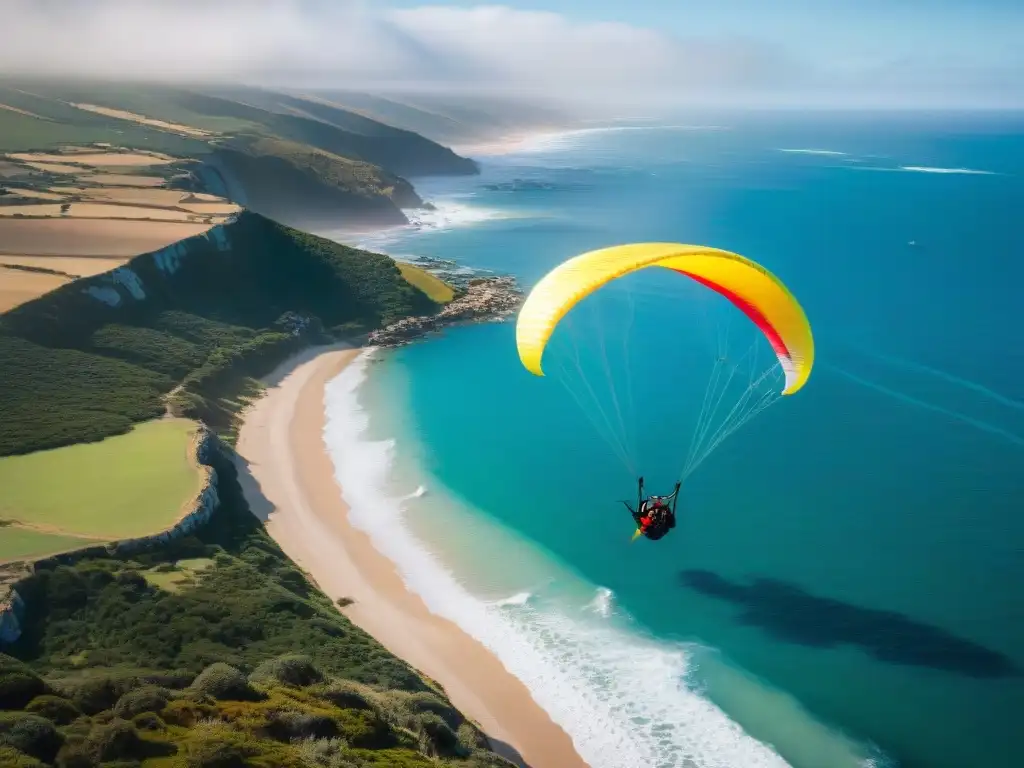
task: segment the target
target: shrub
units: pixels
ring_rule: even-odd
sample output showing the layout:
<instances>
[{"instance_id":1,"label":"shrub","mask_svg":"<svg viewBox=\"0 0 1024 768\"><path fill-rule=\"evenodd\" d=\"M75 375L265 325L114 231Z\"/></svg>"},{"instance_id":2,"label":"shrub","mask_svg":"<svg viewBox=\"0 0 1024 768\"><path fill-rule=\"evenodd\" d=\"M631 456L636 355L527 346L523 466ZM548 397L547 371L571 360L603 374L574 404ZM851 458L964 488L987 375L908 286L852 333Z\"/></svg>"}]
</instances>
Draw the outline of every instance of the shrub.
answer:
<instances>
[{"instance_id":1,"label":"shrub","mask_svg":"<svg viewBox=\"0 0 1024 768\"><path fill-rule=\"evenodd\" d=\"M468 721L464 721L459 727L457 731L457 735L460 743L471 749L489 750L490 746L486 737L478 728Z\"/></svg>"},{"instance_id":2,"label":"shrub","mask_svg":"<svg viewBox=\"0 0 1024 768\"><path fill-rule=\"evenodd\" d=\"M249 764L248 758L255 756L258 752L252 745L248 744L243 736L222 725L210 724L193 730L185 744L185 761L188 768L246 768Z\"/></svg>"},{"instance_id":3,"label":"shrub","mask_svg":"<svg viewBox=\"0 0 1024 768\"><path fill-rule=\"evenodd\" d=\"M418 714L425 713L432 713L437 715L441 718L452 728L457 728L463 720L462 716L451 704L444 701L435 695L427 692L410 692L396 691L391 694L394 700L410 712Z\"/></svg>"},{"instance_id":4,"label":"shrub","mask_svg":"<svg viewBox=\"0 0 1024 768\"><path fill-rule=\"evenodd\" d=\"M70 723L81 715L80 710L69 700L58 696L50 695L41 695L32 700L25 708L26 711L37 714L59 725L66 725Z\"/></svg>"},{"instance_id":5,"label":"shrub","mask_svg":"<svg viewBox=\"0 0 1024 768\"><path fill-rule=\"evenodd\" d=\"M345 633L344 629L336 622L322 617L317 616L310 620L310 627L318 630L331 637L344 637Z\"/></svg>"},{"instance_id":6,"label":"shrub","mask_svg":"<svg viewBox=\"0 0 1024 768\"><path fill-rule=\"evenodd\" d=\"M466 761L459 764L461 768L516 768L516 764L490 751L479 750L473 752L470 758Z\"/></svg>"},{"instance_id":7,"label":"shrub","mask_svg":"<svg viewBox=\"0 0 1024 768\"><path fill-rule=\"evenodd\" d=\"M347 747L343 739L335 738L314 739L310 738L302 741L297 745L300 757L305 764L319 768L359 768L359 764L346 757Z\"/></svg>"},{"instance_id":8,"label":"shrub","mask_svg":"<svg viewBox=\"0 0 1024 768\"><path fill-rule=\"evenodd\" d=\"M57 755L56 764L59 768L94 768L97 764L93 757L88 743L83 740L65 744Z\"/></svg>"},{"instance_id":9,"label":"shrub","mask_svg":"<svg viewBox=\"0 0 1024 768\"><path fill-rule=\"evenodd\" d=\"M441 755L464 755L467 751L458 741L456 734L444 719L432 712L426 712L418 715L418 730L427 742L424 746L426 752Z\"/></svg>"},{"instance_id":10,"label":"shrub","mask_svg":"<svg viewBox=\"0 0 1024 768\"><path fill-rule=\"evenodd\" d=\"M263 663L250 675L250 680L255 683L279 683L287 685L304 687L323 681L324 677L322 672L317 668L308 656L293 654L288 654Z\"/></svg>"},{"instance_id":11,"label":"shrub","mask_svg":"<svg viewBox=\"0 0 1024 768\"><path fill-rule=\"evenodd\" d=\"M19 671L0 672L0 709L21 709L35 697L45 692L46 688L42 680L33 674Z\"/></svg>"},{"instance_id":12,"label":"shrub","mask_svg":"<svg viewBox=\"0 0 1024 768\"><path fill-rule=\"evenodd\" d=\"M153 712L144 712L132 717L132 723L137 729L145 731L162 731L166 730L166 724L161 717Z\"/></svg>"},{"instance_id":13,"label":"shrub","mask_svg":"<svg viewBox=\"0 0 1024 768\"><path fill-rule=\"evenodd\" d=\"M171 701L160 715L166 723L187 728L206 718L216 715L216 708L207 704L196 702L183 698Z\"/></svg>"},{"instance_id":14,"label":"shrub","mask_svg":"<svg viewBox=\"0 0 1024 768\"><path fill-rule=\"evenodd\" d=\"M52 762L63 742L53 723L42 717L30 713L13 712L0 714L0 745L8 746L45 762Z\"/></svg>"},{"instance_id":15,"label":"shrub","mask_svg":"<svg viewBox=\"0 0 1024 768\"><path fill-rule=\"evenodd\" d=\"M219 700L252 700L257 696L242 673L230 665L219 662L209 666L195 678L191 687L196 690Z\"/></svg>"},{"instance_id":16,"label":"shrub","mask_svg":"<svg viewBox=\"0 0 1024 768\"><path fill-rule=\"evenodd\" d=\"M84 716L77 719L70 724L61 729L61 731L69 744L74 742L83 740L87 737L93 726L93 719Z\"/></svg>"},{"instance_id":17,"label":"shrub","mask_svg":"<svg viewBox=\"0 0 1024 768\"><path fill-rule=\"evenodd\" d=\"M104 762L115 760L142 758L146 756L147 750L135 728L131 723L120 719L115 719L108 723L94 727L88 738L90 752L95 759Z\"/></svg>"},{"instance_id":18,"label":"shrub","mask_svg":"<svg viewBox=\"0 0 1024 768\"><path fill-rule=\"evenodd\" d=\"M342 710L335 718L341 728L341 734L352 747L371 749L380 749L395 745L396 738L386 722L373 712L366 711Z\"/></svg>"},{"instance_id":19,"label":"shrub","mask_svg":"<svg viewBox=\"0 0 1024 768\"><path fill-rule=\"evenodd\" d=\"M129 719L144 712L161 712L171 698L170 692L164 688L152 685L147 685L124 694L117 702L114 708L114 712L119 718Z\"/></svg>"},{"instance_id":20,"label":"shrub","mask_svg":"<svg viewBox=\"0 0 1024 768\"><path fill-rule=\"evenodd\" d=\"M67 688L62 688L62 692L66 692L75 705L85 714L94 715L111 708L117 702L122 692L119 685L109 677L103 676L87 679Z\"/></svg>"},{"instance_id":21,"label":"shrub","mask_svg":"<svg viewBox=\"0 0 1024 768\"><path fill-rule=\"evenodd\" d=\"M21 662L4 654L0 654L0 710L7 709L21 709L37 696L46 693L46 684L29 668Z\"/></svg>"},{"instance_id":22,"label":"shrub","mask_svg":"<svg viewBox=\"0 0 1024 768\"><path fill-rule=\"evenodd\" d=\"M0 764L6 768L44 768L44 764L39 761L35 758L27 755L11 747L0 745Z\"/></svg>"},{"instance_id":23,"label":"shrub","mask_svg":"<svg viewBox=\"0 0 1024 768\"><path fill-rule=\"evenodd\" d=\"M326 688L318 691L318 695L327 700L339 708L344 709L371 710L376 708L372 691L367 687L351 681L335 681Z\"/></svg>"},{"instance_id":24,"label":"shrub","mask_svg":"<svg viewBox=\"0 0 1024 768\"><path fill-rule=\"evenodd\" d=\"M271 713L268 730L271 736L281 741L287 741L310 738L322 739L338 736L338 727L334 720L327 716L322 714L294 711L285 711Z\"/></svg>"}]
</instances>

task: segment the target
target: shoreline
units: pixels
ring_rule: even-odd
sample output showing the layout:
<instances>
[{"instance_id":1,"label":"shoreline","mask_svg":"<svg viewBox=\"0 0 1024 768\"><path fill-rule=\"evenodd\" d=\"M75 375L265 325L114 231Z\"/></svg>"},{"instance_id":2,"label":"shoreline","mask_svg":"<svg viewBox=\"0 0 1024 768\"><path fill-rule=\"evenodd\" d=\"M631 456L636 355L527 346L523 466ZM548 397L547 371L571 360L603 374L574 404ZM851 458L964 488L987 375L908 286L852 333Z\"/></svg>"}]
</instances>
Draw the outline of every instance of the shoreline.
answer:
<instances>
[{"instance_id":1,"label":"shoreline","mask_svg":"<svg viewBox=\"0 0 1024 768\"><path fill-rule=\"evenodd\" d=\"M517 130L501 136L451 145L450 149L458 155L472 159L513 154L528 146L531 142L548 139L577 130L582 126L551 125Z\"/></svg>"},{"instance_id":2,"label":"shoreline","mask_svg":"<svg viewBox=\"0 0 1024 768\"><path fill-rule=\"evenodd\" d=\"M265 522L268 533L333 601L343 596L356 601L342 611L350 620L423 675L439 683L453 704L482 728L497 753L526 768L587 768L567 733L538 705L525 685L505 669L496 656L452 622L431 613L421 598L406 587L394 563L377 550L367 534L350 524L347 510L323 436L326 420L324 387L362 352L362 348L339 344L308 348L283 363L265 381L268 391L245 412L235 451L240 484L254 514Z\"/></svg>"}]
</instances>

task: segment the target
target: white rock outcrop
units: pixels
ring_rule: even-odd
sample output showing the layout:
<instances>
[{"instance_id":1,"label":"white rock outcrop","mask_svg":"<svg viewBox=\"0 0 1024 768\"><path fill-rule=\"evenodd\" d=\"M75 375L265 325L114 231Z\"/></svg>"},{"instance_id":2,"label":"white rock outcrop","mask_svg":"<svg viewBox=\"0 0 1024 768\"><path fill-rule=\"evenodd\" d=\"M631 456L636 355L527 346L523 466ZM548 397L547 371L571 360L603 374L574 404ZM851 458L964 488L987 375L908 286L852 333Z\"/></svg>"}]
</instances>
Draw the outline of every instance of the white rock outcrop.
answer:
<instances>
[{"instance_id":1,"label":"white rock outcrop","mask_svg":"<svg viewBox=\"0 0 1024 768\"><path fill-rule=\"evenodd\" d=\"M94 279L107 285L94 284L82 289L84 293L111 307L120 306L123 300L129 296L138 301L146 300L145 288L139 275L127 266L121 266ZM203 233L172 244L150 254L156 268L165 275L172 275L179 270L185 258L189 255L193 245L204 239L219 251L228 251L231 246L229 235L221 223ZM127 297L120 289L127 291ZM227 223L234 221L233 217Z\"/></svg>"}]
</instances>

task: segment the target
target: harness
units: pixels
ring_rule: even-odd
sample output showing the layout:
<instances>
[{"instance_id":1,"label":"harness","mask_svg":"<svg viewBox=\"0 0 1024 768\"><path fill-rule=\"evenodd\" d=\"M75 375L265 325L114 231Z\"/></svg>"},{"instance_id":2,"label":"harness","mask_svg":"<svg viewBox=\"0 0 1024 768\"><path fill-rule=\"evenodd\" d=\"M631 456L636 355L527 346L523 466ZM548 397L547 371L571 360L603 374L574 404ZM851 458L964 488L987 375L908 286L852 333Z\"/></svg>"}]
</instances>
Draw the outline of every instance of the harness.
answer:
<instances>
[{"instance_id":1,"label":"harness","mask_svg":"<svg viewBox=\"0 0 1024 768\"><path fill-rule=\"evenodd\" d=\"M643 477L638 481L638 490L637 507L635 511L624 502L631 512L641 533L650 539L655 540L662 538L668 531L675 527L675 512L681 483L677 483L672 493L665 496L652 495L646 499L643 498Z\"/></svg>"}]
</instances>

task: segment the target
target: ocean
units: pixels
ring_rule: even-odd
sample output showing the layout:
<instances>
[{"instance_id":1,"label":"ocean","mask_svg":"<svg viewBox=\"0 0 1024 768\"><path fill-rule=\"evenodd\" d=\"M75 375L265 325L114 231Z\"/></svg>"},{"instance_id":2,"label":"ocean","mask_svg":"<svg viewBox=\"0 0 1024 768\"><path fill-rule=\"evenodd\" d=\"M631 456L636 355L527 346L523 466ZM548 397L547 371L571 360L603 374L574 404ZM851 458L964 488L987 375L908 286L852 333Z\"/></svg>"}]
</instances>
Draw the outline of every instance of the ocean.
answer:
<instances>
[{"instance_id":1,"label":"ocean","mask_svg":"<svg viewBox=\"0 0 1024 768\"><path fill-rule=\"evenodd\" d=\"M494 651L568 734L593 768L901 766L907 768L1018 768L1024 757L1024 347L1021 340L1024 274L1024 119L1017 115L844 115L791 113L691 119L686 125L637 124L556 134L482 161L480 177L420 180L416 187L438 210L360 243L402 259L429 259L450 273L513 274L527 290L555 264L591 248L636 241L696 242L738 252L766 266L784 281L806 309L816 340L817 364L804 390L780 399L769 346L740 312L717 295L671 272L653 269L614 282L573 309L551 340L543 379L528 374L517 359L513 321L453 329L409 347L368 353L328 386L326 434L353 517L436 612L452 619ZM678 526L665 540L630 542L633 522L620 500L635 499L639 473L656 494L683 477Z\"/></svg>"}]
</instances>

